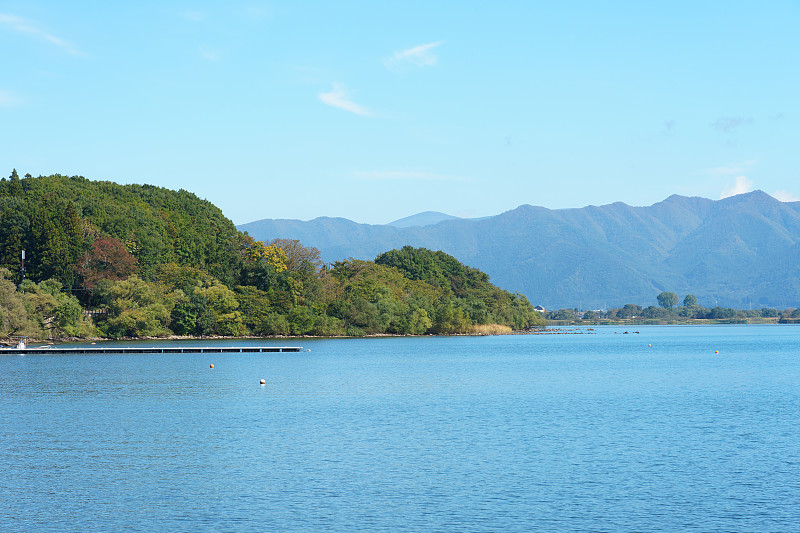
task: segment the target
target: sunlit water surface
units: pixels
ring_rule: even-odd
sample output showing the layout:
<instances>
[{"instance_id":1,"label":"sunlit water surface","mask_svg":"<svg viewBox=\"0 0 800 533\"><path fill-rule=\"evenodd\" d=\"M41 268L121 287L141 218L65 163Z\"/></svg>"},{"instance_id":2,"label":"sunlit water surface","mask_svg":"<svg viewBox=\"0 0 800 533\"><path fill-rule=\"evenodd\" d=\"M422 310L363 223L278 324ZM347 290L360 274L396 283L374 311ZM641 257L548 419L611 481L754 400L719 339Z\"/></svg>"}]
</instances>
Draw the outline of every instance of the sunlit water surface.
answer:
<instances>
[{"instance_id":1,"label":"sunlit water surface","mask_svg":"<svg viewBox=\"0 0 800 533\"><path fill-rule=\"evenodd\" d=\"M800 326L643 327L599 328L576 335L276 341L238 341L242 344L301 344L311 351L277 354L0 355L0 529L6 531L490 531L596 530L797 531L800 527Z\"/></svg>"}]
</instances>

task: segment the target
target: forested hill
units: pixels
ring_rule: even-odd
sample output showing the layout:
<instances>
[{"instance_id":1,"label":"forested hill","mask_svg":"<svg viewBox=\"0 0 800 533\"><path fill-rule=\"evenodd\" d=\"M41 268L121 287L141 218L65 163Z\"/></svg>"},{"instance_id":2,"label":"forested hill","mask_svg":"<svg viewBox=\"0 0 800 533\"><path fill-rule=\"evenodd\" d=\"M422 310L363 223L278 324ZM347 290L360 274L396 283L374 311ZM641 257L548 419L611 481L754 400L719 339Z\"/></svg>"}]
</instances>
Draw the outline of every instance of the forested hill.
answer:
<instances>
[{"instance_id":1,"label":"forested hill","mask_svg":"<svg viewBox=\"0 0 800 533\"><path fill-rule=\"evenodd\" d=\"M535 303L548 308L572 307L603 309L630 303L650 305L662 290L696 295L702 306L743 307L800 307L800 202L781 202L760 190L720 200L675 195L649 207L633 207L620 202L608 205L555 210L525 205L493 217L477 220L447 220L425 226L405 227L359 224L345 219L321 218L308 221L266 219L238 226L257 239L300 238L304 243L319 248L325 261L334 261L344 257L372 257L384 250L410 245L443 251L489 274L499 287L529 295Z\"/></svg>"},{"instance_id":2,"label":"forested hill","mask_svg":"<svg viewBox=\"0 0 800 533\"><path fill-rule=\"evenodd\" d=\"M78 176L68 177L59 175L19 178L14 171L10 178L0 181L0 265L16 272L20 267L21 251L25 248L28 276L34 279L55 278L69 286L80 284L79 264L93 243L103 237L106 248L100 253L131 254L136 260L137 270L146 277L152 274L158 265L169 263L202 268L223 281L231 282L235 279L236 255L240 233L215 205L184 190L174 191L150 185L122 185L106 181L92 181Z\"/></svg>"},{"instance_id":3,"label":"forested hill","mask_svg":"<svg viewBox=\"0 0 800 533\"><path fill-rule=\"evenodd\" d=\"M186 191L173 191L148 185L125 185L58 175L20 178L14 170L9 178L0 180L0 339L24 334L34 339L91 336L128 337L180 335L332 335L462 333L507 331L545 324L526 297L504 291L489 283L488 276L438 251L406 248L381 257L381 261L345 260L323 266L318 250L291 239L275 239L263 244L238 231L216 206ZM21 267L22 251L26 252L24 273Z\"/></svg>"}]
</instances>

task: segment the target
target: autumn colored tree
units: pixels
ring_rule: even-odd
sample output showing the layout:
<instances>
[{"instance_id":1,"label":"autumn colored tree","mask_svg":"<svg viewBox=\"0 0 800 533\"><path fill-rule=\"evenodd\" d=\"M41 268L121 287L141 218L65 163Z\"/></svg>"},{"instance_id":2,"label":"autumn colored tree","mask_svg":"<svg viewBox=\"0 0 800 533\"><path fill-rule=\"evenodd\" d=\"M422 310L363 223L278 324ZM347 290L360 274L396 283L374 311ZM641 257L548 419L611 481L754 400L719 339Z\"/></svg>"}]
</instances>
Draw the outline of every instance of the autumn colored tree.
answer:
<instances>
[{"instance_id":1,"label":"autumn colored tree","mask_svg":"<svg viewBox=\"0 0 800 533\"><path fill-rule=\"evenodd\" d=\"M267 242L268 246L274 246L282 250L285 255L285 263L288 270L293 271L300 269L305 262L311 263L315 270L319 270L322 266L320 251L314 247L308 247L301 244L299 240L277 238Z\"/></svg>"},{"instance_id":2,"label":"autumn colored tree","mask_svg":"<svg viewBox=\"0 0 800 533\"><path fill-rule=\"evenodd\" d=\"M136 258L129 253L122 242L118 239L106 236L102 236L95 239L90 252L84 255L83 259L76 269L82 280L83 287L92 290L100 280L105 279L112 281L119 281L137 272L137 265Z\"/></svg>"}]
</instances>

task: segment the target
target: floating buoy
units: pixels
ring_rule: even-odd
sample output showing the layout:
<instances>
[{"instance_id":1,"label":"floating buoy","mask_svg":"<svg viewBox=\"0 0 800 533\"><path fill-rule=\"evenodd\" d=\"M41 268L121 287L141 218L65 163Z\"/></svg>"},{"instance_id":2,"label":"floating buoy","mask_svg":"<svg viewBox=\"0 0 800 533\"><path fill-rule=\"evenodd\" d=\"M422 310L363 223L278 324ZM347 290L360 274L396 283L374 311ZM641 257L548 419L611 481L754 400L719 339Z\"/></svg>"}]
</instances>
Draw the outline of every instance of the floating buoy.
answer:
<instances>
[{"instance_id":1,"label":"floating buoy","mask_svg":"<svg viewBox=\"0 0 800 533\"><path fill-rule=\"evenodd\" d=\"M213 369L214 368L214 364L210 364L210 368Z\"/></svg>"},{"instance_id":2,"label":"floating buoy","mask_svg":"<svg viewBox=\"0 0 800 533\"><path fill-rule=\"evenodd\" d=\"M265 385L265 379L261 379L260 382L261 385Z\"/></svg>"},{"instance_id":3,"label":"floating buoy","mask_svg":"<svg viewBox=\"0 0 800 533\"><path fill-rule=\"evenodd\" d=\"M652 345L650 344L648 344L648 347L652 347Z\"/></svg>"},{"instance_id":4,"label":"floating buoy","mask_svg":"<svg viewBox=\"0 0 800 533\"><path fill-rule=\"evenodd\" d=\"M719 354L719 351L715 351L715 354Z\"/></svg>"}]
</instances>

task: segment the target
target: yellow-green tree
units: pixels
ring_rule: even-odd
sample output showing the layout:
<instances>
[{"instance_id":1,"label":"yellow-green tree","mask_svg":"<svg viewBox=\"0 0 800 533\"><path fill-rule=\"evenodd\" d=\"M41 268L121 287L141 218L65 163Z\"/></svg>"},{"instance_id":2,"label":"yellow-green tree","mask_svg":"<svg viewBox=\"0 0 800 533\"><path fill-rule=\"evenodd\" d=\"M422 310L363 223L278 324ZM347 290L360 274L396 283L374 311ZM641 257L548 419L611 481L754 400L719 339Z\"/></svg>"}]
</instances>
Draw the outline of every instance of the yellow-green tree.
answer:
<instances>
[{"instance_id":1,"label":"yellow-green tree","mask_svg":"<svg viewBox=\"0 0 800 533\"><path fill-rule=\"evenodd\" d=\"M155 284L146 282L134 274L127 279L112 283L105 290L104 298L107 303L107 318L100 326L107 336L118 338L123 337L163 336L170 333L167 327L170 319L170 299L166 297L165 290Z\"/></svg>"}]
</instances>

